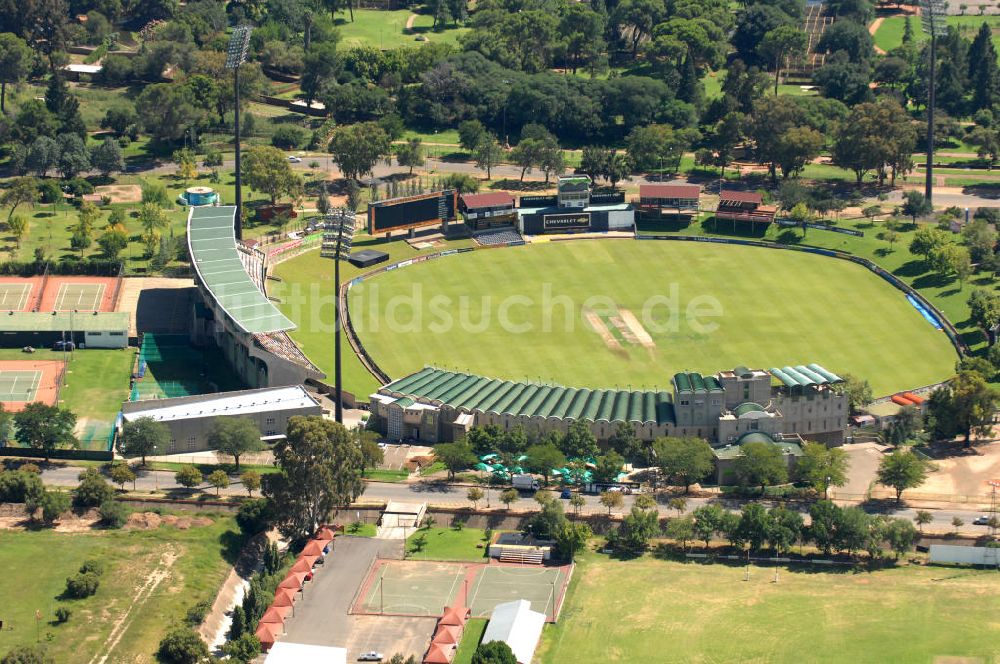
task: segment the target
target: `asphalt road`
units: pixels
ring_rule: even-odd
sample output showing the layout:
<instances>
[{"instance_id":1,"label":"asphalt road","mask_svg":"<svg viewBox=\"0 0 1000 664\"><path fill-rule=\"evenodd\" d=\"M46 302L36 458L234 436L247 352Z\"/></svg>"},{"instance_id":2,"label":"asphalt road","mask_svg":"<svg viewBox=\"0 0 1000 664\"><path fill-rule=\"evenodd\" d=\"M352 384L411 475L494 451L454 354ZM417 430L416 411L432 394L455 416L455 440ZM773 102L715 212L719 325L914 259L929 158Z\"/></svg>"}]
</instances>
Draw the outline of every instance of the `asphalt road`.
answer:
<instances>
[{"instance_id":1,"label":"asphalt road","mask_svg":"<svg viewBox=\"0 0 1000 664\"><path fill-rule=\"evenodd\" d=\"M395 483L367 482L359 504L392 500L408 502L425 502L431 505L447 507L470 507L466 496L468 486L452 485L437 481L420 481ZM135 490L142 492L159 491L168 497L187 498L205 493L214 494L216 490L205 484L191 491L177 484L171 471L140 471ZM966 525L959 531L965 534L984 534L987 528L970 525L974 519L983 513L979 510L947 507L942 509L928 509L934 519L925 529L932 532L953 532L952 521L955 517L961 518ZM41 474L45 484L67 488L76 486L81 468L70 466L46 468ZM866 505L866 511L913 520L918 508L905 506L899 507L890 502L874 507ZM487 496L477 504L479 508L505 509L499 499L499 489L493 488L486 492ZM604 513L608 510L600 505L598 495L584 495L587 504L581 510L586 513ZM537 509L537 504L530 496L522 495L521 499L511 505L511 510L528 511ZM696 508L717 499L691 496L687 501L685 513L689 513ZM220 492L224 495L245 495L245 490L236 478L232 478L232 484ZM669 496L661 494L658 498L661 503L660 510L664 515L677 513L665 504ZM624 496L624 507L611 513L627 513L631 508L634 496ZM734 511L739 510L741 503L736 500L723 500L721 504ZM854 504L844 501L838 501L845 505ZM551 493L558 498L558 492Z\"/></svg>"}]
</instances>

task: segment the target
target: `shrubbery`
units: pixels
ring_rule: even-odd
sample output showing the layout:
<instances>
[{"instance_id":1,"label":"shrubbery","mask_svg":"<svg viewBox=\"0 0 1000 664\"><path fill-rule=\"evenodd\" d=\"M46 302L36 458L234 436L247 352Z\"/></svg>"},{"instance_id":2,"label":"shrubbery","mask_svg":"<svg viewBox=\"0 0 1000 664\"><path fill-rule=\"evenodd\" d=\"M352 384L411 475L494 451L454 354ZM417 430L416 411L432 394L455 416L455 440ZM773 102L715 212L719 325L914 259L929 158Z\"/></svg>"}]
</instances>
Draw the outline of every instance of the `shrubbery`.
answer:
<instances>
[{"instance_id":1,"label":"shrubbery","mask_svg":"<svg viewBox=\"0 0 1000 664\"><path fill-rule=\"evenodd\" d=\"M65 596L75 599L82 599L91 596L96 593L100 583L99 576L93 573L79 573L75 575L67 578L66 583Z\"/></svg>"}]
</instances>

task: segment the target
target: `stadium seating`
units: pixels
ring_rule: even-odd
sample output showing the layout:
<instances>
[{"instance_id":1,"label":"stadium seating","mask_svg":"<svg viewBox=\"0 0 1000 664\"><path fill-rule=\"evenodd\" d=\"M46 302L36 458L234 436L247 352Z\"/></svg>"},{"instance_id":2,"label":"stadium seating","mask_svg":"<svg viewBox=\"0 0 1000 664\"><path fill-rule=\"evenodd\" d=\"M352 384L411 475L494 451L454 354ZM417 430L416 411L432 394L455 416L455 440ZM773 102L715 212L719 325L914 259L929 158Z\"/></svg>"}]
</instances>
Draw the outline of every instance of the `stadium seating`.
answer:
<instances>
[{"instance_id":1,"label":"stadium seating","mask_svg":"<svg viewBox=\"0 0 1000 664\"><path fill-rule=\"evenodd\" d=\"M499 229L492 229L476 233L474 236L475 241L482 246L497 246L524 241L522 237L514 228L501 228Z\"/></svg>"}]
</instances>

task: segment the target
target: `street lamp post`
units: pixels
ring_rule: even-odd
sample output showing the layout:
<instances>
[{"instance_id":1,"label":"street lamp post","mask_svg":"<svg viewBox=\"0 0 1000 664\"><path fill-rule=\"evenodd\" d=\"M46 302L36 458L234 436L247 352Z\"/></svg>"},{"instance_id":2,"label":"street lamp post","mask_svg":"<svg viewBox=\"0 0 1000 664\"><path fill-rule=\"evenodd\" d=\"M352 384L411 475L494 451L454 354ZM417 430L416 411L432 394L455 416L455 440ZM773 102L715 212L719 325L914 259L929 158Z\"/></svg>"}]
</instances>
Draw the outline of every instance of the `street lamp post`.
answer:
<instances>
[{"instance_id":1,"label":"street lamp post","mask_svg":"<svg viewBox=\"0 0 1000 664\"><path fill-rule=\"evenodd\" d=\"M246 60L249 44L249 40L252 30L252 26L239 26L233 30L228 46L225 67L232 70L234 75L234 101L235 115L234 119L235 169L235 201L236 211L234 225L235 234L237 239L242 239L242 207L241 184L241 153L240 120L239 68Z\"/></svg>"},{"instance_id":2,"label":"street lamp post","mask_svg":"<svg viewBox=\"0 0 1000 664\"><path fill-rule=\"evenodd\" d=\"M925 197L929 205L932 201L933 187L934 131L936 71L936 48L937 38L943 35L946 30L945 24L947 8L946 0L920 0L922 30L930 36L929 55L929 73L927 106L928 118L926 143L927 160L925 174Z\"/></svg>"}]
</instances>

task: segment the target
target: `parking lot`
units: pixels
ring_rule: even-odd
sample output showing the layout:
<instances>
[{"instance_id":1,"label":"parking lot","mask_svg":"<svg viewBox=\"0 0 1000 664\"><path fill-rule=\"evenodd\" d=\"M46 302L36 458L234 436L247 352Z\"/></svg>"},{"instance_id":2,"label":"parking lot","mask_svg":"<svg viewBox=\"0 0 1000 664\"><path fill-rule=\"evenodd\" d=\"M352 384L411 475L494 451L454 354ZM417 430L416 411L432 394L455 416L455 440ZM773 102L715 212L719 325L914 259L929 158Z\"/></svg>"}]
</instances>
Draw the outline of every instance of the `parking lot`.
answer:
<instances>
[{"instance_id":1,"label":"parking lot","mask_svg":"<svg viewBox=\"0 0 1000 664\"><path fill-rule=\"evenodd\" d=\"M396 653L421 657L434 630L437 618L360 615L349 615L349 610L358 588L377 554L387 557L399 554L399 541L347 536L337 536L334 548L323 565L317 568L314 580L306 584L304 595L296 602L293 616L285 623L286 633L280 640L300 643L343 647L348 649L348 661L355 661L361 653L374 650L383 653L387 659Z\"/></svg>"}]
</instances>

